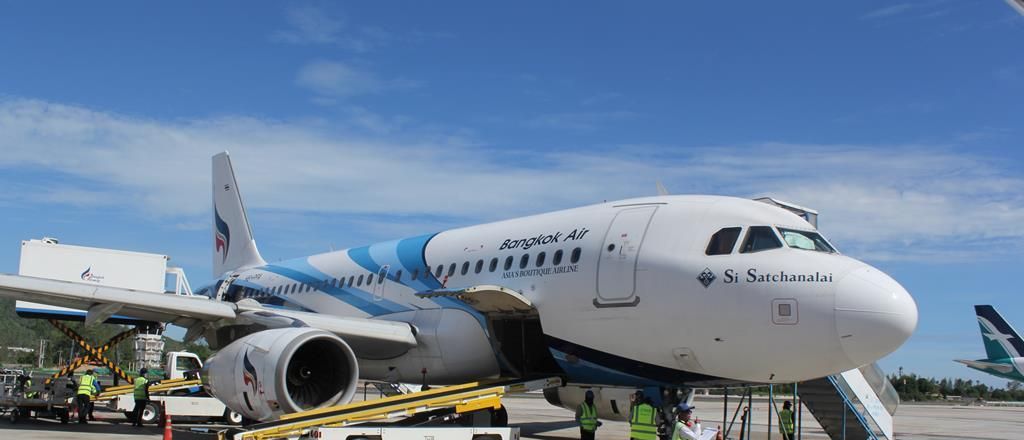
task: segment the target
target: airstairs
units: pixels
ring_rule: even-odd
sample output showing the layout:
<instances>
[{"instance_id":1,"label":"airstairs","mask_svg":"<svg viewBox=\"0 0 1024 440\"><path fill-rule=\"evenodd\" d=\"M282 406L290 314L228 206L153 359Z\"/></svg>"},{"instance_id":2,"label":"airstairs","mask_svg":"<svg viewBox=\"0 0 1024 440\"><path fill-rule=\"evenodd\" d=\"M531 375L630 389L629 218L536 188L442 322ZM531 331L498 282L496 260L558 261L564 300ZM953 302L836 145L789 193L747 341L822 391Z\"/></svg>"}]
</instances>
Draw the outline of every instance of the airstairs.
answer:
<instances>
[{"instance_id":1,"label":"airstairs","mask_svg":"<svg viewBox=\"0 0 1024 440\"><path fill-rule=\"evenodd\" d=\"M899 403L899 396L875 363L863 367L812 381L799 383L799 394L801 402L808 408L832 440L860 440L864 439L879 440L893 440L893 416Z\"/></svg>"}]
</instances>

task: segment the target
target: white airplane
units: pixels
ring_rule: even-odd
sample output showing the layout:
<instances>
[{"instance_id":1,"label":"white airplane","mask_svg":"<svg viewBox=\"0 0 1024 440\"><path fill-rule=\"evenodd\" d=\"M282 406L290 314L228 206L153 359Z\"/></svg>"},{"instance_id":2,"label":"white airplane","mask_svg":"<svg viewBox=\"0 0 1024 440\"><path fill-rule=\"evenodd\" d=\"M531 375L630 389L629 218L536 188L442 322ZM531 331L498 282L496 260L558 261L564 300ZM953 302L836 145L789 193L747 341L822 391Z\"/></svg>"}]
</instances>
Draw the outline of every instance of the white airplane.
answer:
<instances>
[{"instance_id":1,"label":"white airplane","mask_svg":"<svg viewBox=\"0 0 1024 440\"><path fill-rule=\"evenodd\" d=\"M918 308L906 290L883 272L837 251L810 223L786 209L753 200L714 196L659 196L611 202L446 231L267 264L257 250L228 155L224 152L213 157L214 226L213 253L214 283L198 290L195 298L0 274L0 296L86 310L96 323L116 314L187 327L186 340L204 337L218 352L209 360L205 371L211 393L249 419L269 420L288 413L347 402L353 397L358 379L448 384L500 377L562 376L569 384L551 401L572 407L588 387L599 390L598 411L601 418L622 419L626 416L608 399L619 390L655 386L688 387L754 383L786 383L817 378L869 364L900 347L916 328Z\"/></svg>"}]
</instances>

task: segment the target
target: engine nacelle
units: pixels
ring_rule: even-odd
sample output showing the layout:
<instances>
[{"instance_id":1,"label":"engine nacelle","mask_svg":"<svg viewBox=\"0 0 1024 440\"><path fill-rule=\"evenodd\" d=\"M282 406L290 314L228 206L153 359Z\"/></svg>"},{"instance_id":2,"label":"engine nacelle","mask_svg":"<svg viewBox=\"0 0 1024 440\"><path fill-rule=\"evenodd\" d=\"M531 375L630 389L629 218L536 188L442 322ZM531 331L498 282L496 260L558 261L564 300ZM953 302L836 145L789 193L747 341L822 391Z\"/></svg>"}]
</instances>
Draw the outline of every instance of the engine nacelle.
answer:
<instances>
[{"instance_id":1,"label":"engine nacelle","mask_svg":"<svg viewBox=\"0 0 1024 440\"><path fill-rule=\"evenodd\" d=\"M627 421L631 405L630 396L636 392L636 388L602 387L598 386L590 387L571 386L544 389L544 397L552 405L575 411L584 400L586 391L590 390L596 394L594 404L598 417L605 420Z\"/></svg>"},{"instance_id":2,"label":"engine nacelle","mask_svg":"<svg viewBox=\"0 0 1024 440\"><path fill-rule=\"evenodd\" d=\"M359 376L357 360L351 348L338 336L324 331L310 328L285 328L260 331L239 339L226 346L208 360L203 369L204 382L210 393L231 409L250 419L259 420L272 420L283 414L350 402L355 392Z\"/></svg>"}]
</instances>

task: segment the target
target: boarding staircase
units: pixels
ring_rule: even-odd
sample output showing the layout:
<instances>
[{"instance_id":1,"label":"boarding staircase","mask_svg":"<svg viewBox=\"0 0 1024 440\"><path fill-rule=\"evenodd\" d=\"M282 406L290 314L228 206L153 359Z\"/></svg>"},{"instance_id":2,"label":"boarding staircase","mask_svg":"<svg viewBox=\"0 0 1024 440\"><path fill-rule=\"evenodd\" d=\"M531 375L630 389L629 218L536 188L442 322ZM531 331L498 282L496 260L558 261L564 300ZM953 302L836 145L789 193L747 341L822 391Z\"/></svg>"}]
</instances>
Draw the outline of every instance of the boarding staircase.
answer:
<instances>
[{"instance_id":1,"label":"boarding staircase","mask_svg":"<svg viewBox=\"0 0 1024 440\"><path fill-rule=\"evenodd\" d=\"M799 383L799 394L801 402L808 408L832 440L893 440L893 427L892 418L899 403L898 394L875 363L863 367L820 379Z\"/></svg>"}]
</instances>

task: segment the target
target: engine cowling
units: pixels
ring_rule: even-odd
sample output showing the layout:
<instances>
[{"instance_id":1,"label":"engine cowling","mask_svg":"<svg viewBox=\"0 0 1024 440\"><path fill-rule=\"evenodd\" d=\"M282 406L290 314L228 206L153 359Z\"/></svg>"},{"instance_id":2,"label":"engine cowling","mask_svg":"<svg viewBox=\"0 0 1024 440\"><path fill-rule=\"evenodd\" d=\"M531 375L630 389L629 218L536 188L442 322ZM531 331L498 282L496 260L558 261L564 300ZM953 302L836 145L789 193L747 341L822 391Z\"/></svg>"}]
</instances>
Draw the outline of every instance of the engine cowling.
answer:
<instances>
[{"instance_id":1,"label":"engine cowling","mask_svg":"<svg viewBox=\"0 0 1024 440\"><path fill-rule=\"evenodd\" d=\"M260 331L239 339L224 347L208 360L203 369L205 383L209 392L231 409L250 419L259 420L272 420L284 414L350 402L355 392L359 376L356 356L348 345L335 334L311 328L284 328Z\"/></svg>"},{"instance_id":2,"label":"engine cowling","mask_svg":"<svg viewBox=\"0 0 1024 440\"><path fill-rule=\"evenodd\" d=\"M593 391L595 395L595 407L598 417L605 420L627 421L631 404L630 396L638 390L631 388L607 387L596 386L591 387L569 386L544 389L544 397L552 405L575 411L584 400L586 391Z\"/></svg>"}]
</instances>

